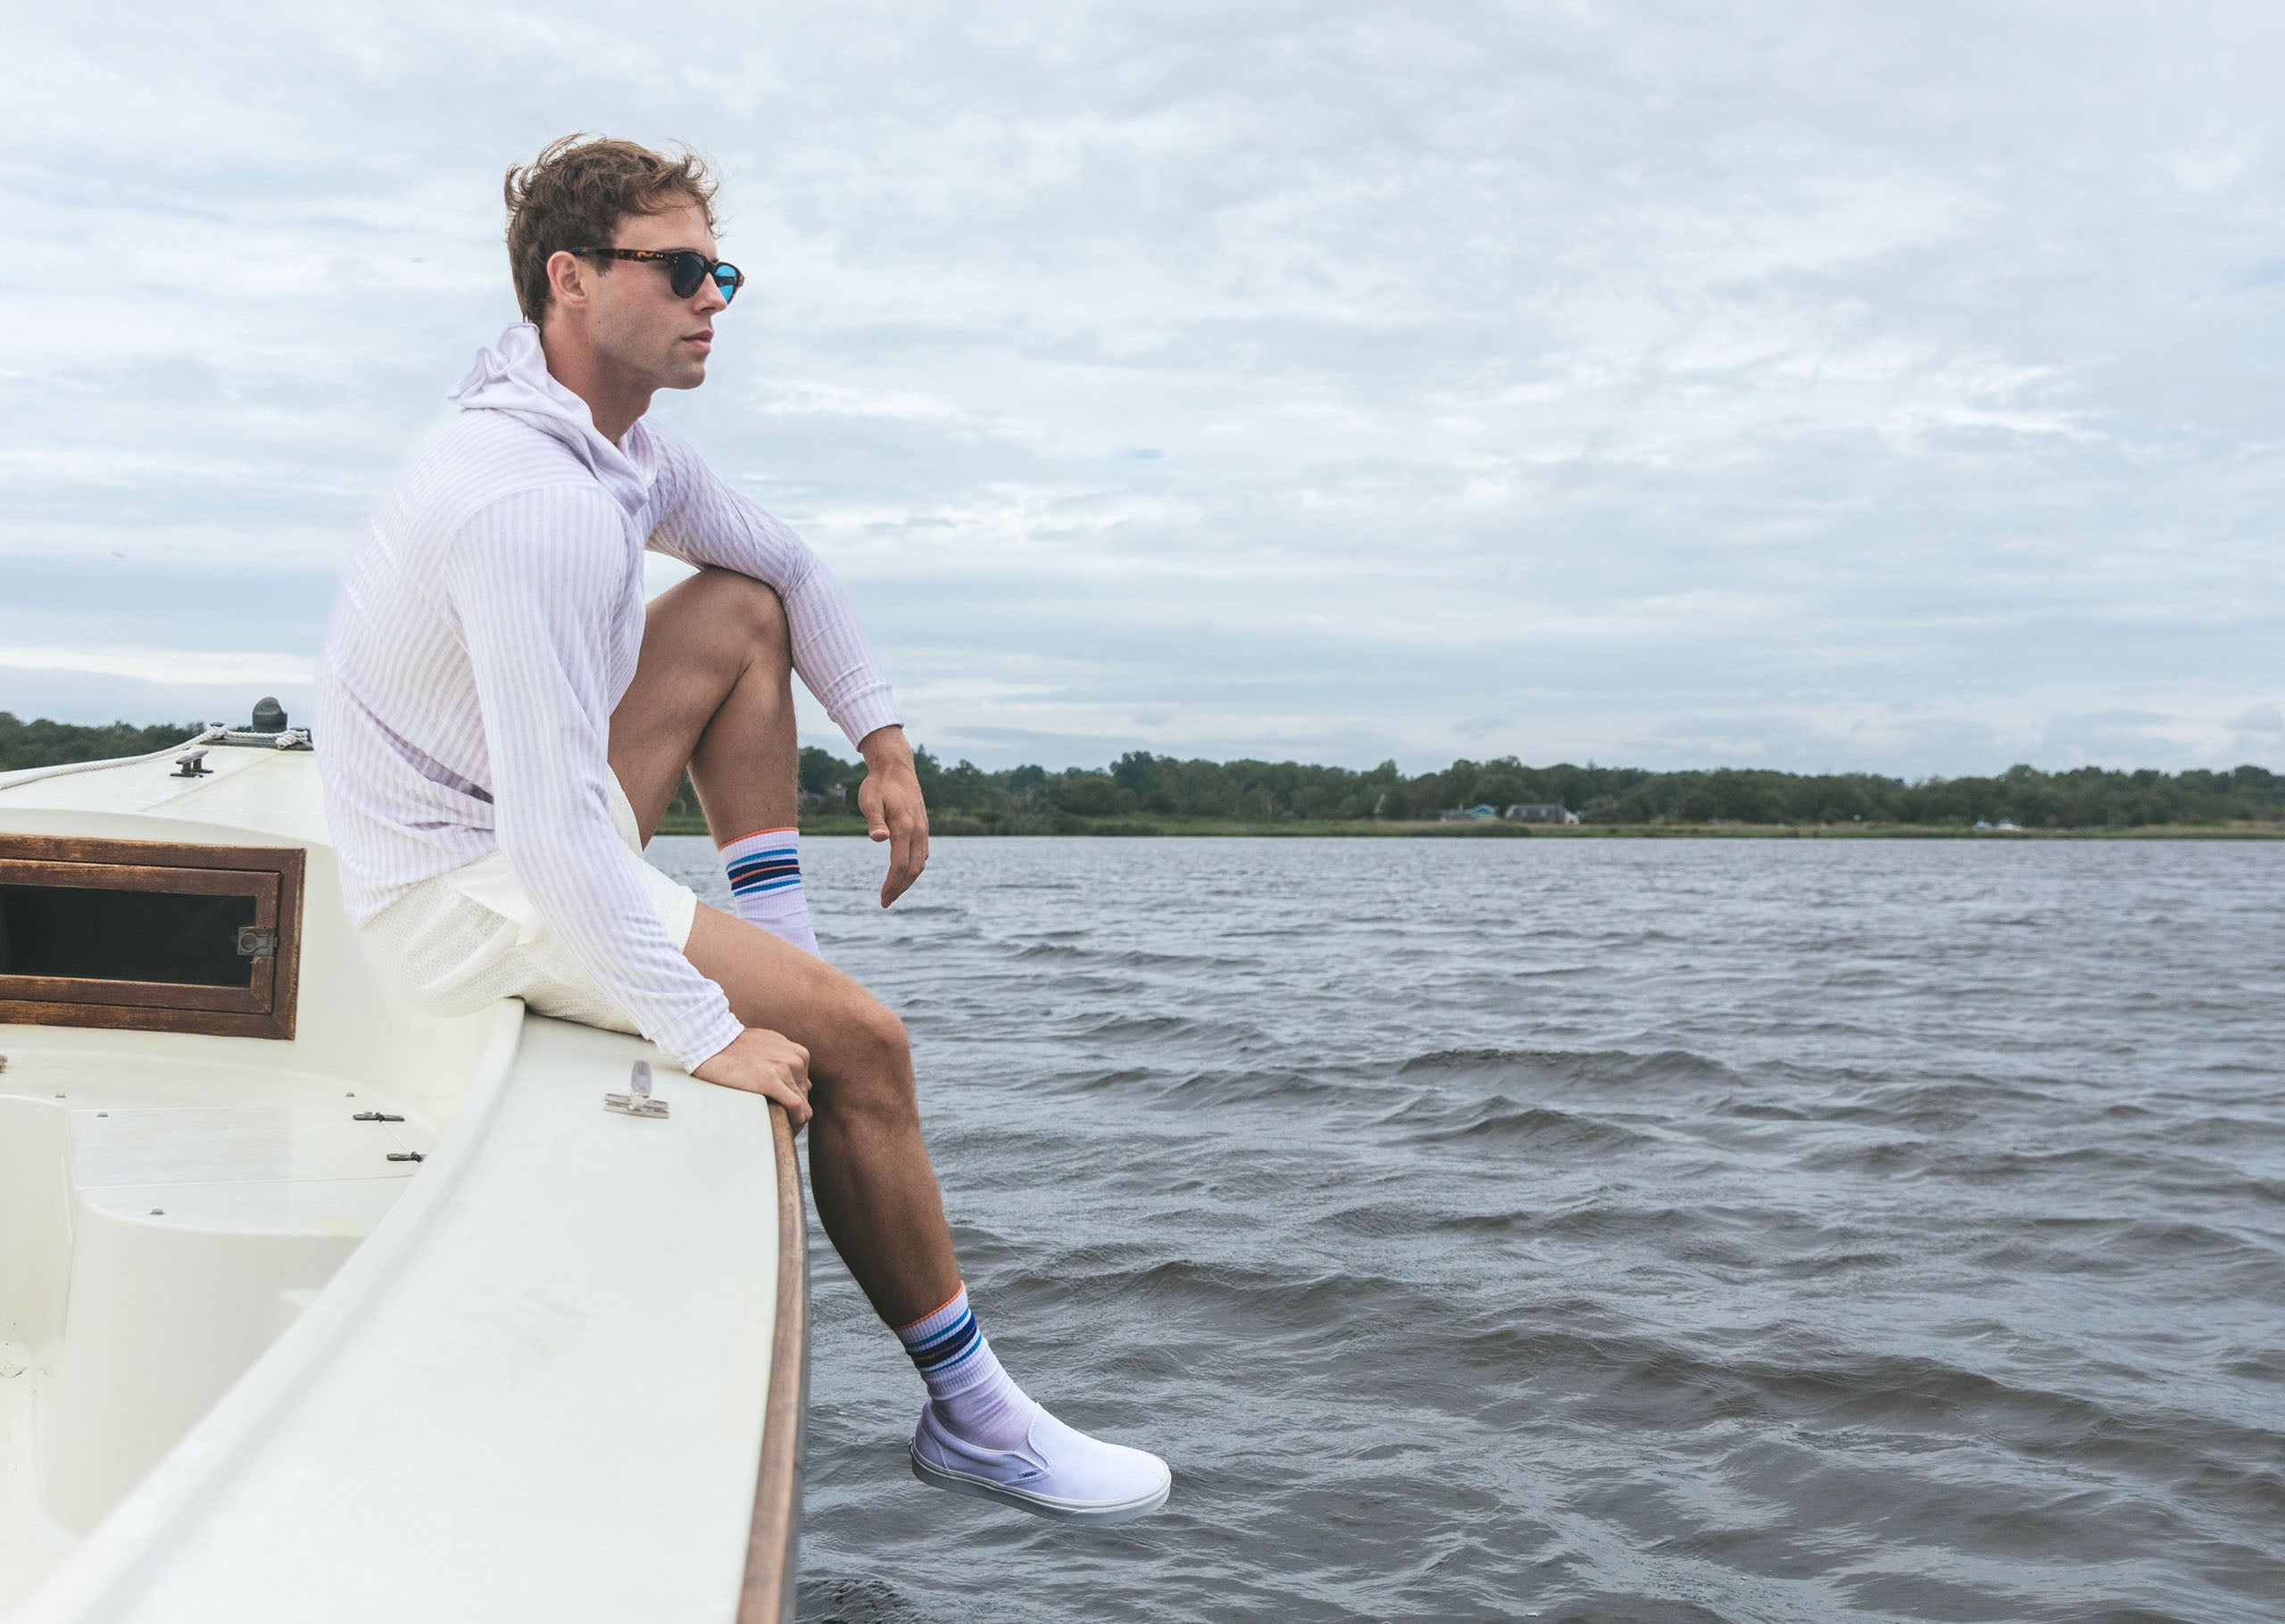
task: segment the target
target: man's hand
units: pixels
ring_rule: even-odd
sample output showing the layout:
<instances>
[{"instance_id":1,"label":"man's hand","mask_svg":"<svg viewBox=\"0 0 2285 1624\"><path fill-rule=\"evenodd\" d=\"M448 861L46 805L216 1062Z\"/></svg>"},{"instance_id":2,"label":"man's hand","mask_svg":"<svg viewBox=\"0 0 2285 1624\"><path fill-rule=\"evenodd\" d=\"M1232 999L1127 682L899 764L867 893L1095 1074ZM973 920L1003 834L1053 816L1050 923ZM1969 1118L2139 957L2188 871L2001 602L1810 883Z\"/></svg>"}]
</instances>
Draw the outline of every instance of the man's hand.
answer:
<instances>
[{"instance_id":1,"label":"man's hand","mask_svg":"<svg viewBox=\"0 0 2285 1624\"><path fill-rule=\"evenodd\" d=\"M793 1131L798 1132L810 1118L808 1049L777 1032L759 1028L746 1028L734 1042L694 1069L692 1075L711 1084L763 1095L785 1107Z\"/></svg>"},{"instance_id":2,"label":"man's hand","mask_svg":"<svg viewBox=\"0 0 2285 1624\"><path fill-rule=\"evenodd\" d=\"M868 765L868 775L859 787L858 802L868 821L870 840L891 842L890 866L879 898L884 909L907 891L925 869L928 854L928 821L910 748L900 725L874 730L858 746Z\"/></svg>"}]
</instances>

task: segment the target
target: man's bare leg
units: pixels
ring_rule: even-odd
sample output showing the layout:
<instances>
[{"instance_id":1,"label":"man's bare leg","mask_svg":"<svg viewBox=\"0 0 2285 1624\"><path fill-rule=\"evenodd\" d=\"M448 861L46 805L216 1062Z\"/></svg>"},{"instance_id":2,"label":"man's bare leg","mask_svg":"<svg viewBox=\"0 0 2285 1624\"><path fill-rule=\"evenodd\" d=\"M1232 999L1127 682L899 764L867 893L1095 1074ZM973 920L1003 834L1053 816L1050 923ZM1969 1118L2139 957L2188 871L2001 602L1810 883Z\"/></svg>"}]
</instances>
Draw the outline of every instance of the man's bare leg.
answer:
<instances>
[{"instance_id":1,"label":"man's bare leg","mask_svg":"<svg viewBox=\"0 0 2285 1624\"><path fill-rule=\"evenodd\" d=\"M910 1047L901 1022L852 979L766 931L701 906L686 951L696 967L723 988L745 1033L699 1069L702 1076L785 1098L797 1123L810 1108L810 1178L822 1223L861 1288L912 1357L931 1393L911 1441L912 1471L924 1481L1060 1520L1110 1524L1149 1513L1167 1497L1171 1474L1156 1456L1078 1433L1031 1400L1002 1369L968 1311L935 1181L920 1133ZM688 762L716 842L794 821L797 753L790 687L790 637L776 595L744 576L707 570L652 602L636 676L611 721L611 759L648 840ZM883 906L910 884L926 861L926 825L915 786L901 816L887 816L878 791L866 800L876 838L896 841ZM807 1070L801 1079L780 1051L789 1039ZM756 1046L762 1058L750 1066L735 1060L742 1046Z\"/></svg>"},{"instance_id":2,"label":"man's bare leg","mask_svg":"<svg viewBox=\"0 0 2285 1624\"><path fill-rule=\"evenodd\" d=\"M743 1024L779 1032L809 1049L814 1115L808 1129L810 1183L821 1223L882 1319L892 1326L906 1325L940 1306L960 1289L960 1279L937 1184L923 1141L909 1042L900 1020L845 974L753 926L701 905L686 951L694 965L725 989L735 1015Z\"/></svg>"},{"instance_id":3,"label":"man's bare leg","mask_svg":"<svg viewBox=\"0 0 2285 1624\"><path fill-rule=\"evenodd\" d=\"M901 1022L851 977L763 931L702 905L686 953L724 991L742 1024L780 1033L810 1052L810 1178L821 1223L877 1311L893 1327L919 1319L959 1291L959 1270L919 1123L910 1048ZM795 822L797 754L789 639L781 606L769 588L741 576L710 569L663 593L651 604L636 676L611 719L610 758L648 841L688 765L716 840Z\"/></svg>"}]
</instances>

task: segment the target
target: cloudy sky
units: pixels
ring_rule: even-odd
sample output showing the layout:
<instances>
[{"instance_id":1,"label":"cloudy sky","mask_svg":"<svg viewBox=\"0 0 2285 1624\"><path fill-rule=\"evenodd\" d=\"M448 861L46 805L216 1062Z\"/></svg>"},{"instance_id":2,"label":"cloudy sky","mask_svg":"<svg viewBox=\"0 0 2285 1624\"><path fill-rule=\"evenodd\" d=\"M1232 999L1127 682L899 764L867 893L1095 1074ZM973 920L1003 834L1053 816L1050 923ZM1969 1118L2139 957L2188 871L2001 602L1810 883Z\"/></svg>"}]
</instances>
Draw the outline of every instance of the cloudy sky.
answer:
<instances>
[{"instance_id":1,"label":"cloudy sky","mask_svg":"<svg viewBox=\"0 0 2285 1624\"><path fill-rule=\"evenodd\" d=\"M988 765L1099 763L1126 749L1428 766L1458 756L1951 774L2038 765L2285 765L2285 149L2280 146L2285 11L2272 4L1719 4L812 5L40 5L1 0L0 709L91 721L235 716L261 691L305 711L312 654L345 551L478 346L515 318L501 243L500 171L559 133L582 128L699 147L725 174L725 252L750 273L702 390L656 408L744 489L802 530L853 589L922 742Z\"/></svg>"}]
</instances>

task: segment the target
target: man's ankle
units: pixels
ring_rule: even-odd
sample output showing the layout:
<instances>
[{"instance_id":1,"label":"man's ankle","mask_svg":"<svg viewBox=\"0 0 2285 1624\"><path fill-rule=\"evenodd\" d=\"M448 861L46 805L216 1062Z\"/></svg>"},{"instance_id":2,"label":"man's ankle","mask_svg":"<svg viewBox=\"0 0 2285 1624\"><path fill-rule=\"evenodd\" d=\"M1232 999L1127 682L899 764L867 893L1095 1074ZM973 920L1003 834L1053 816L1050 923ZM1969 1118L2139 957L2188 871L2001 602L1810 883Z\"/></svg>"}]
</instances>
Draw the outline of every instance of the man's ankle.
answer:
<instances>
[{"instance_id":1,"label":"man's ankle","mask_svg":"<svg viewBox=\"0 0 2285 1624\"><path fill-rule=\"evenodd\" d=\"M976 1322L963 1285L951 1299L928 1315L894 1330L928 1388L932 1407L947 1430L972 1447L997 1450L1020 1449L1038 1407L1004 1371Z\"/></svg>"}]
</instances>

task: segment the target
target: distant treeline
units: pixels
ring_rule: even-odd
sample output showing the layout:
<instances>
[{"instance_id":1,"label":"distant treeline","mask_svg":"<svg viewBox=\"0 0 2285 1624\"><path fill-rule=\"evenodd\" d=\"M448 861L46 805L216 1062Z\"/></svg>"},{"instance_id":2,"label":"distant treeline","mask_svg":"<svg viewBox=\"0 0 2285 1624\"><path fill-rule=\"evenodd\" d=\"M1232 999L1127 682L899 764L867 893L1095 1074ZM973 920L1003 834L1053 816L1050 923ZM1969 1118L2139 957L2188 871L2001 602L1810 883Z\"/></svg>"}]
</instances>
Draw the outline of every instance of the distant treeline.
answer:
<instances>
[{"instance_id":1,"label":"distant treeline","mask_svg":"<svg viewBox=\"0 0 2285 1624\"><path fill-rule=\"evenodd\" d=\"M2083 768L2051 774L2020 765L1996 777L1932 778L1915 783L1866 774L1804 775L1757 768L1674 772L1565 764L1534 768L1508 757L1408 776L1392 760L1367 771L1285 762L1182 760L1135 750L1105 769L1052 772L1034 765L989 773L966 761L947 767L924 750L918 760L929 807L982 824L1146 816L1235 821L1433 819L1442 811L1481 805L1560 804L1592 824L1740 823L1752 824L1886 824L1960 826L2009 819L2029 829L2285 822L2285 779L2260 766L2176 774ZM852 805L865 767L810 747L801 753L803 800L812 808Z\"/></svg>"},{"instance_id":2,"label":"distant treeline","mask_svg":"<svg viewBox=\"0 0 2285 1624\"><path fill-rule=\"evenodd\" d=\"M25 722L8 711L0 711L0 771L144 754L162 750L200 731L197 725L162 724L139 727L120 721L103 725L70 725L42 719Z\"/></svg>"},{"instance_id":3,"label":"distant treeline","mask_svg":"<svg viewBox=\"0 0 2285 1624\"><path fill-rule=\"evenodd\" d=\"M1911 781L1865 774L1804 775L1757 768L1672 772L1566 764L1533 768L1508 757L1407 776L1391 761L1367 771L1285 762L1184 760L1134 750L1104 769L1020 767L988 772L963 760L949 767L924 750L917 759L931 811L958 815L951 823L983 829L1073 829L1095 820L1138 816L1245 822L1433 819L1443 810L1482 805L1559 803L1590 824L1905 824L1957 827L2010 819L2028 829L2285 824L2285 778L2258 766L2171 774L2086 767L2052 774L2019 765L1997 776ZM154 751L195 731L187 725L81 726L0 714L0 770ZM806 809L853 811L865 766L812 746L801 751L800 781ZM697 813L686 782L676 809Z\"/></svg>"}]
</instances>

